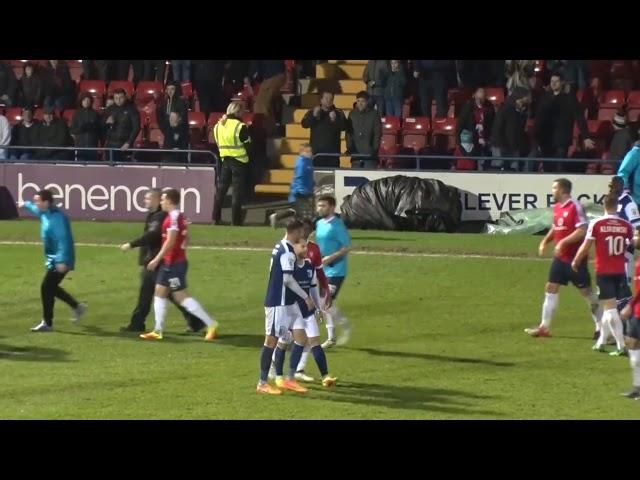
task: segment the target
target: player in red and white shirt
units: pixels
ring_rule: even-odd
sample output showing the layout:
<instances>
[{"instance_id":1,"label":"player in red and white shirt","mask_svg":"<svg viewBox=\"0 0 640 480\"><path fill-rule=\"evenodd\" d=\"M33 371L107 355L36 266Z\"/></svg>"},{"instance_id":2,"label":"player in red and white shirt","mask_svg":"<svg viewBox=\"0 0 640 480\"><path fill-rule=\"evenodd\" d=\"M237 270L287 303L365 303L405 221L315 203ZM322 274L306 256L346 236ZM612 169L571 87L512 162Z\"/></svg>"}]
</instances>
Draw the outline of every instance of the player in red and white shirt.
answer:
<instances>
[{"instance_id":1,"label":"player in red and white shirt","mask_svg":"<svg viewBox=\"0 0 640 480\"><path fill-rule=\"evenodd\" d=\"M588 222L583 208L580 203L571 197L572 183L567 179L561 178L554 181L552 185L552 192L555 203L554 208L553 226L541 242L539 246L539 256L543 255L546 247L553 239L555 243L554 255L545 289L545 298L543 303L541 323L538 327L525 329L526 334L536 337L549 337L551 324L558 302L558 293L561 286L566 286L570 281L578 288L590 307L592 317L598 333L601 313L597 295L593 293L586 258L579 266L577 271L572 270L571 264L586 233Z\"/></svg>"},{"instance_id":2,"label":"player in red and white shirt","mask_svg":"<svg viewBox=\"0 0 640 480\"><path fill-rule=\"evenodd\" d=\"M621 317L627 320L625 336L625 341L628 352L632 374L632 390L624 394L628 398L640 400L640 259L635 266L635 284L636 292L632 300L621 312ZM640 248L638 239L636 236L635 241L636 248Z\"/></svg>"},{"instance_id":3,"label":"player in red and white shirt","mask_svg":"<svg viewBox=\"0 0 640 480\"><path fill-rule=\"evenodd\" d=\"M617 308L617 299L627 295L628 289L626 271L626 261L625 254L633 239L634 227L627 221L617 216L618 195L610 194L604 197L605 216L592 221L589 225L586 237L574 259L572 265L573 270L577 272L580 267L586 260L592 245L595 244L596 250L595 264L597 284L600 291L599 297L603 312L600 335L593 349L604 353L606 341L611 333L617 342L617 351L611 352L612 356L626 355L623 332L623 326Z\"/></svg>"},{"instance_id":4,"label":"player in red and white shirt","mask_svg":"<svg viewBox=\"0 0 640 480\"><path fill-rule=\"evenodd\" d=\"M161 203L162 209L169 213L162 224L162 232L163 244L155 258L149 262L146 269L153 271L159 267L159 271L156 282L154 302L155 324L154 330L148 333L140 335L143 340L162 340L170 294L183 307L190 313L199 318L207 325L206 341L213 341L217 336L218 323L206 312L198 301L189 295L187 288L186 276L188 265L186 255L188 236L187 223L184 216L180 211L180 193L174 189L168 189L162 193Z\"/></svg>"}]
</instances>

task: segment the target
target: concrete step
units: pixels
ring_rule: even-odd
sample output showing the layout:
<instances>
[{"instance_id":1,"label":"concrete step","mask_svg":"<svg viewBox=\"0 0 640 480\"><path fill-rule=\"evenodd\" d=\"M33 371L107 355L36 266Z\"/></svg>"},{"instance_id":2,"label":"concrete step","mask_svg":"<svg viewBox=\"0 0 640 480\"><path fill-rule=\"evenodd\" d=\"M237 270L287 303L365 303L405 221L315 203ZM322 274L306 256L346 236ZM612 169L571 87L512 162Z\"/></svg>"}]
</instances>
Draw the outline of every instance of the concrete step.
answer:
<instances>
[{"instance_id":1,"label":"concrete step","mask_svg":"<svg viewBox=\"0 0 640 480\"><path fill-rule=\"evenodd\" d=\"M316 66L316 78L321 79L326 79L326 78L339 80L348 79L362 79L364 73L365 65L363 64L345 64L341 65L325 63Z\"/></svg>"},{"instance_id":2,"label":"concrete step","mask_svg":"<svg viewBox=\"0 0 640 480\"><path fill-rule=\"evenodd\" d=\"M260 194L271 194L288 195L290 190L290 184L257 184L254 189L255 193Z\"/></svg>"},{"instance_id":3,"label":"concrete step","mask_svg":"<svg viewBox=\"0 0 640 480\"><path fill-rule=\"evenodd\" d=\"M309 139L310 137L310 129L303 128L301 124L286 124L286 138ZM343 130L341 133L341 139L345 139L345 133Z\"/></svg>"},{"instance_id":4,"label":"concrete step","mask_svg":"<svg viewBox=\"0 0 640 480\"><path fill-rule=\"evenodd\" d=\"M294 176L294 169L272 169L267 171L265 178L265 183L272 184L291 184Z\"/></svg>"},{"instance_id":5,"label":"concrete step","mask_svg":"<svg viewBox=\"0 0 640 480\"><path fill-rule=\"evenodd\" d=\"M357 65L366 65L368 62L368 60L328 60L329 65L330 64L335 64L342 65L346 64Z\"/></svg>"},{"instance_id":6,"label":"concrete step","mask_svg":"<svg viewBox=\"0 0 640 480\"><path fill-rule=\"evenodd\" d=\"M280 164L281 168L288 169L292 169L295 167L295 163L298 156L297 154L282 154L280 157ZM340 164L341 168L350 168L351 164L350 157L348 156L340 156Z\"/></svg>"},{"instance_id":7,"label":"concrete step","mask_svg":"<svg viewBox=\"0 0 640 480\"><path fill-rule=\"evenodd\" d=\"M305 93L319 93L324 91L328 91L337 94L356 94L361 91L366 89L366 84L361 79L350 79L342 80L326 78L321 79L313 79Z\"/></svg>"},{"instance_id":8,"label":"concrete step","mask_svg":"<svg viewBox=\"0 0 640 480\"><path fill-rule=\"evenodd\" d=\"M281 140L279 152L282 153L298 154L303 143L308 143L310 139L294 138L285 138ZM346 140L342 139L341 142L341 151L346 151Z\"/></svg>"},{"instance_id":9,"label":"concrete step","mask_svg":"<svg viewBox=\"0 0 640 480\"><path fill-rule=\"evenodd\" d=\"M353 109L353 105L356 100L355 94L336 94L334 97L334 104L337 108L344 109ZM306 94L301 97L301 107L309 109L319 105L319 94Z\"/></svg>"}]
</instances>

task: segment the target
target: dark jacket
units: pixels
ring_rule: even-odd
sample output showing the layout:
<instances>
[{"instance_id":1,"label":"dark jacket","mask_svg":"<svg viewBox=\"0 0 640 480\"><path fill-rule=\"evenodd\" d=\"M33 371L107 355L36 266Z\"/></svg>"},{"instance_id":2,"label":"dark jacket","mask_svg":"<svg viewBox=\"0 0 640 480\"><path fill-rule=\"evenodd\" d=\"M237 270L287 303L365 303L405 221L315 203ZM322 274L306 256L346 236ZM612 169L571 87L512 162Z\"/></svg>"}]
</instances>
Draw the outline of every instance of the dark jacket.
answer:
<instances>
[{"instance_id":1,"label":"dark jacket","mask_svg":"<svg viewBox=\"0 0 640 480\"><path fill-rule=\"evenodd\" d=\"M516 110L515 97L509 96L497 112L493 128L491 140L492 146L500 148L512 153L524 154L527 144L526 128L529 112L528 108L525 108L520 111Z\"/></svg>"},{"instance_id":2,"label":"dark jacket","mask_svg":"<svg viewBox=\"0 0 640 480\"><path fill-rule=\"evenodd\" d=\"M62 119L54 118L50 124L43 122L38 126L38 146L54 146L66 147L71 146L71 140L68 128L65 122ZM72 152L64 150L57 151L53 150L37 150L35 156L38 159L67 159L72 157Z\"/></svg>"},{"instance_id":3,"label":"dark jacket","mask_svg":"<svg viewBox=\"0 0 640 480\"><path fill-rule=\"evenodd\" d=\"M419 72L421 78L426 79L432 78L434 76L440 76L445 77L452 65L450 60L413 60L413 70Z\"/></svg>"},{"instance_id":4,"label":"dark jacket","mask_svg":"<svg viewBox=\"0 0 640 480\"><path fill-rule=\"evenodd\" d=\"M340 132L346 130L347 125L347 121L342 110L334 108L327 112L321 110L318 119L314 116L312 108L305 115L301 123L303 128L308 128L311 130L310 139L310 143L314 154L325 153L340 153L341 140L340 137ZM336 118L333 122L329 116L331 110L336 112Z\"/></svg>"},{"instance_id":5,"label":"dark jacket","mask_svg":"<svg viewBox=\"0 0 640 480\"><path fill-rule=\"evenodd\" d=\"M98 147L98 142L101 132L101 124L100 115L92 108L87 108L81 107L75 111L71 125L71 132L75 137L75 146L80 147L87 147L94 148Z\"/></svg>"},{"instance_id":6,"label":"dark jacket","mask_svg":"<svg viewBox=\"0 0 640 480\"><path fill-rule=\"evenodd\" d=\"M189 141L189 131L188 126L182 124L172 128L168 123L161 126L161 130L164 136L164 140L163 149L188 149Z\"/></svg>"},{"instance_id":7,"label":"dark jacket","mask_svg":"<svg viewBox=\"0 0 640 480\"><path fill-rule=\"evenodd\" d=\"M401 65L399 71L395 72L389 70L384 91L384 97L387 98L398 99L403 100L405 97L405 88L407 83L407 79L405 71Z\"/></svg>"},{"instance_id":8,"label":"dark jacket","mask_svg":"<svg viewBox=\"0 0 640 480\"><path fill-rule=\"evenodd\" d=\"M18 85L16 77L14 72L11 66L7 62L0 61L0 96L7 95L13 100L15 101Z\"/></svg>"},{"instance_id":9,"label":"dark jacket","mask_svg":"<svg viewBox=\"0 0 640 480\"><path fill-rule=\"evenodd\" d=\"M367 86L367 91L370 95L379 96L383 96L390 68L387 60L369 60L365 68L363 75L363 80ZM369 85L371 81L375 82L373 86Z\"/></svg>"},{"instance_id":10,"label":"dark jacket","mask_svg":"<svg viewBox=\"0 0 640 480\"><path fill-rule=\"evenodd\" d=\"M461 131L466 129L473 133L474 137L474 143L478 143L479 134L476 128L475 111L475 100L471 98L462 108L459 115L457 125L457 134L456 138L459 138ZM485 140L490 141L495 118L495 108L492 103L486 100L483 105L485 112L483 123L483 132Z\"/></svg>"},{"instance_id":11,"label":"dark jacket","mask_svg":"<svg viewBox=\"0 0 640 480\"><path fill-rule=\"evenodd\" d=\"M285 73L286 69L284 60L255 60L251 62L249 69L251 78L255 76L261 81L266 80L277 75Z\"/></svg>"},{"instance_id":12,"label":"dark jacket","mask_svg":"<svg viewBox=\"0 0 640 480\"><path fill-rule=\"evenodd\" d=\"M22 146L39 146L39 134L40 122L34 119L32 126L28 128L24 126L22 122L19 123L12 127L11 145ZM35 154L36 150L27 151L23 149L18 150L14 150L12 154L19 156L24 153L30 152L31 156Z\"/></svg>"},{"instance_id":13,"label":"dark jacket","mask_svg":"<svg viewBox=\"0 0 640 480\"><path fill-rule=\"evenodd\" d=\"M536 122L536 140L542 149L559 148L567 148L572 144L574 123L577 122L583 140L589 138L587 123L584 116L582 107L574 94L561 92L556 96L550 91L544 93L539 99L535 118Z\"/></svg>"},{"instance_id":14,"label":"dark jacket","mask_svg":"<svg viewBox=\"0 0 640 480\"><path fill-rule=\"evenodd\" d=\"M631 133L628 127L615 131L612 140L610 147L610 157L609 157L611 161L621 161L633 146L633 141Z\"/></svg>"},{"instance_id":15,"label":"dark jacket","mask_svg":"<svg viewBox=\"0 0 640 480\"><path fill-rule=\"evenodd\" d=\"M106 147L118 148L120 147L127 142L132 149L136 139L140 131L140 117L136 108L132 103L128 101L121 106L113 105L104 110L102 117L103 127L106 132ZM112 115L114 119L114 124L107 124L106 121Z\"/></svg>"},{"instance_id":16,"label":"dark jacket","mask_svg":"<svg viewBox=\"0 0 640 480\"><path fill-rule=\"evenodd\" d=\"M42 105L43 99L43 94L42 79L35 73L30 77L23 75L20 82L23 105L29 105L33 106L38 105Z\"/></svg>"},{"instance_id":17,"label":"dark jacket","mask_svg":"<svg viewBox=\"0 0 640 480\"><path fill-rule=\"evenodd\" d=\"M55 69L50 65L45 68L42 73L43 85L43 92L45 97L50 97L54 98L63 97L67 97L73 99L75 96L75 84L72 79L67 64L63 61L59 61Z\"/></svg>"},{"instance_id":18,"label":"dark jacket","mask_svg":"<svg viewBox=\"0 0 640 480\"><path fill-rule=\"evenodd\" d=\"M179 113L185 126L188 126L188 109L186 103L176 94L170 100L167 96L157 108L156 113L158 123L161 129L169 127L169 116L172 111Z\"/></svg>"},{"instance_id":19,"label":"dark jacket","mask_svg":"<svg viewBox=\"0 0 640 480\"><path fill-rule=\"evenodd\" d=\"M157 255L161 248L162 244L162 226L167 214L159 206L157 211L149 212L146 218L143 234L142 236L130 242L132 248L140 248L139 255L139 265L146 265Z\"/></svg>"},{"instance_id":20,"label":"dark jacket","mask_svg":"<svg viewBox=\"0 0 640 480\"><path fill-rule=\"evenodd\" d=\"M347 137L347 146L350 153L355 154L367 154L376 155L380 146L381 136L382 132L380 116L375 109L368 107L363 111L361 111L356 108L351 111L348 121Z\"/></svg>"}]
</instances>

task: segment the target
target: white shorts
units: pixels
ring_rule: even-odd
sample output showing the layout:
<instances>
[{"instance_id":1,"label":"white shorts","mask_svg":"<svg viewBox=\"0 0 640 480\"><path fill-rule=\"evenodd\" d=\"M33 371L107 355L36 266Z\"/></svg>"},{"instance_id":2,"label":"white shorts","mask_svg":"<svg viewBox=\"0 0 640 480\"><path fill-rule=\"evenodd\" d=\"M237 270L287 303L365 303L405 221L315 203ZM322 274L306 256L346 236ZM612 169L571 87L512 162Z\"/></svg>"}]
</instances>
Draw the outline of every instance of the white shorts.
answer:
<instances>
[{"instance_id":1,"label":"white shorts","mask_svg":"<svg viewBox=\"0 0 640 480\"><path fill-rule=\"evenodd\" d=\"M293 324L297 318L302 316L298 305L296 304L291 305L270 307L265 307L265 331L266 335L274 336L278 338L282 338L286 336L288 331L292 328Z\"/></svg>"},{"instance_id":2,"label":"white shorts","mask_svg":"<svg viewBox=\"0 0 640 480\"><path fill-rule=\"evenodd\" d=\"M305 318L299 317L295 320L292 329L297 330L304 329L307 337L309 338L318 337L320 336L319 327L315 315L311 315Z\"/></svg>"}]
</instances>

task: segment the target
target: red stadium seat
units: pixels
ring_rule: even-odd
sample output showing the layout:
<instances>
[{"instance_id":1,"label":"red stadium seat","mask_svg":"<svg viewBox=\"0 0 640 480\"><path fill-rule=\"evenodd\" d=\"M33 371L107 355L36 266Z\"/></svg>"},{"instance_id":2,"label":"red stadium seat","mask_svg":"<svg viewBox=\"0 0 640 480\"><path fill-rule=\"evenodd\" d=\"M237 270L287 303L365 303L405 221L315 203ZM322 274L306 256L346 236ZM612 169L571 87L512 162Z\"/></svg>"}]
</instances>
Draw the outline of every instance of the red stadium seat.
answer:
<instances>
[{"instance_id":1,"label":"red stadium seat","mask_svg":"<svg viewBox=\"0 0 640 480\"><path fill-rule=\"evenodd\" d=\"M15 124L19 123L22 119L22 109L18 107L13 107L11 108L7 108L5 112L5 115L10 124L14 125Z\"/></svg>"},{"instance_id":2,"label":"red stadium seat","mask_svg":"<svg viewBox=\"0 0 640 480\"><path fill-rule=\"evenodd\" d=\"M381 138L381 148L383 147L385 148L389 148L397 146L398 142L398 135L396 134L384 134L384 132Z\"/></svg>"},{"instance_id":3,"label":"red stadium seat","mask_svg":"<svg viewBox=\"0 0 640 480\"><path fill-rule=\"evenodd\" d=\"M142 126L147 125L151 128L158 128L158 123L156 110L155 103L151 103L146 105L138 108Z\"/></svg>"},{"instance_id":4,"label":"red stadium seat","mask_svg":"<svg viewBox=\"0 0 640 480\"><path fill-rule=\"evenodd\" d=\"M626 93L622 90L611 90L605 92L601 101L600 102L600 107L606 107L621 108L625 103Z\"/></svg>"},{"instance_id":5,"label":"red stadium seat","mask_svg":"<svg viewBox=\"0 0 640 480\"><path fill-rule=\"evenodd\" d=\"M640 91L638 90L633 90L628 93L627 102L628 109L629 108L640 108Z\"/></svg>"},{"instance_id":6,"label":"red stadium seat","mask_svg":"<svg viewBox=\"0 0 640 480\"><path fill-rule=\"evenodd\" d=\"M610 121L614 118L615 114L619 112L619 110L615 108L598 108L597 120L606 121Z\"/></svg>"},{"instance_id":7,"label":"red stadium seat","mask_svg":"<svg viewBox=\"0 0 640 480\"><path fill-rule=\"evenodd\" d=\"M207 125L212 126L214 126L218 121L224 114L225 113L219 112L214 112L210 113L208 118Z\"/></svg>"},{"instance_id":8,"label":"red stadium seat","mask_svg":"<svg viewBox=\"0 0 640 480\"><path fill-rule=\"evenodd\" d=\"M67 126L71 126L72 120L74 115L76 111L75 109L68 109L66 110L65 110L62 116L63 120L66 122Z\"/></svg>"},{"instance_id":9,"label":"red stadium seat","mask_svg":"<svg viewBox=\"0 0 640 480\"><path fill-rule=\"evenodd\" d=\"M117 89L124 89L128 98L130 99L133 98L134 92L135 92L134 83L130 81L110 81L108 88L107 93L112 94Z\"/></svg>"},{"instance_id":10,"label":"red stadium seat","mask_svg":"<svg viewBox=\"0 0 640 480\"><path fill-rule=\"evenodd\" d=\"M402 138L402 148L411 148L416 154L421 149L427 147L427 138L425 135L409 134L404 134Z\"/></svg>"},{"instance_id":11,"label":"red stadium seat","mask_svg":"<svg viewBox=\"0 0 640 480\"><path fill-rule=\"evenodd\" d=\"M413 134L427 136L431 129L431 120L427 117L409 117L404 120L402 127L403 134Z\"/></svg>"},{"instance_id":12,"label":"red stadium seat","mask_svg":"<svg viewBox=\"0 0 640 480\"><path fill-rule=\"evenodd\" d=\"M503 104L505 99L504 90L502 87L486 87L485 90L486 98L497 107Z\"/></svg>"},{"instance_id":13,"label":"red stadium seat","mask_svg":"<svg viewBox=\"0 0 640 480\"><path fill-rule=\"evenodd\" d=\"M94 97L101 97L105 95L106 91L106 85L104 81L100 80L83 80L80 84L80 92L86 92L90 93Z\"/></svg>"},{"instance_id":14,"label":"red stadium seat","mask_svg":"<svg viewBox=\"0 0 640 480\"><path fill-rule=\"evenodd\" d=\"M138 85L136 90L135 97L135 103L139 105L145 104L154 101L158 102L163 92L163 87L162 83L153 81L141 81Z\"/></svg>"},{"instance_id":15,"label":"red stadium seat","mask_svg":"<svg viewBox=\"0 0 640 480\"><path fill-rule=\"evenodd\" d=\"M449 154L455 147L456 144L457 118L443 118L441 119L434 119L432 126L432 140L433 150L435 154Z\"/></svg>"},{"instance_id":16,"label":"red stadium seat","mask_svg":"<svg viewBox=\"0 0 640 480\"><path fill-rule=\"evenodd\" d=\"M398 117L390 116L386 116L381 118L382 125L383 135L390 134L396 134L400 131L401 127L401 119Z\"/></svg>"},{"instance_id":17,"label":"red stadium seat","mask_svg":"<svg viewBox=\"0 0 640 480\"><path fill-rule=\"evenodd\" d=\"M154 142L156 142L161 147L164 143L164 137L161 130L158 128L150 128L149 133L149 141L153 143Z\"/></svg>"},{"instance_id":18,"label":"red stadium seat","mask_svg":"<svg viewBox=\"0 0 640 480\"><path fill-rule=\"evenodd\" d=\"M628 121L632 122L636 122L640 121L640 107L636 108L629 108L627 111Z\"/></svg>"},{"instance_id":19,"label":"red stadium seat","mask_svg":"<svg viewBox=\"0 0 640 480\"><path fill-rule=\"evenodd\" d=\"M190 129L198 129L202 130L206 123L205 118L205 114L202 112L188 112L188 121Z\"/></svg>"}]
</instances>

